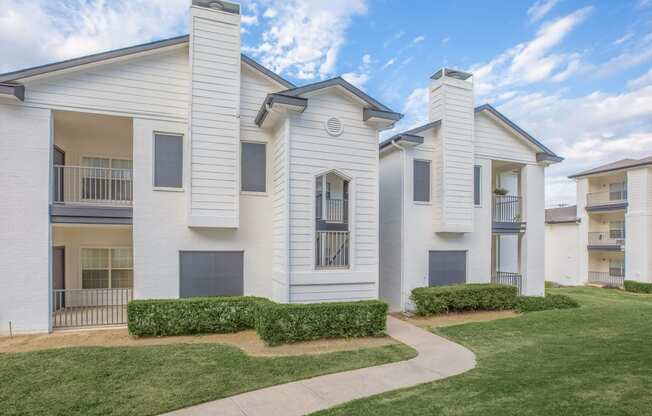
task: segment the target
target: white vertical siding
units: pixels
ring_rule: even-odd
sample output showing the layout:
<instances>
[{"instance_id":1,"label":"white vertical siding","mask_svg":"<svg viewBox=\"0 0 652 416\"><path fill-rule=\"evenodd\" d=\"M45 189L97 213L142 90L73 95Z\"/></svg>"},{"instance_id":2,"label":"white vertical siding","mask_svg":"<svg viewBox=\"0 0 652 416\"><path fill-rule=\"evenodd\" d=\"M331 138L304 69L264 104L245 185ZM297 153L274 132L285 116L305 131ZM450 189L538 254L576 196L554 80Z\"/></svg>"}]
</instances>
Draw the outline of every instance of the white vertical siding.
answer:
<instances>
[{"instance_id":1,"label":"white vertical siding","mask_svg":"<svg viewBox=\"0 0 652 416\"><path fill-rule=\"evenodd\" d=\"M201 227L239 227L239 200L240 80L240 21L238 15L192 6L191 11L190 60L191 81L189 126L191 145L191 153L189 217L189 225Z\"/></svg>"},{"instance_id":2,"label":"white vertical siding","mask_svg":"<svg viewBox=\"0 0 652 416\"><path fill-rule=\"evenodd\" d=\"M326 300L347 300L377 298L378 286L378 134L376 129L365 124L362 119L363 107L338 91L330 89L311 96L308 107L303 114L291 116L290 153L290 248L289 252L290 270L290 302ZM349 193L349 204L351 241L350 248L350 268L346 270L315 270L315 196L315 176L334 169L351 178ZM343 123L343 133L335 138L325 131L325 121L330 117L338 117Z\"/></svg>"},{"instance_id":3,"label":"white vertical siding","mask_svg":"<svg viewBox=\"0 0 652 416\"><path fill-rule=\"evenodd\" d=\"M114 60L69 70L39 78L25 80L26 90L25 103L74 111L107 112L132 116L183 119L187 118L189 81L188 72L188 46L175 46L150 53L118 60Z\"/></svg>"},{"instance_id":4,"label":"white vertical siding","mask_svg":"<svg viewBox=\"0 0 652 416\"><path fill-rule=\"evenodd\" d=\"M0 105L0 188L4 194L0 201L0 287L0 335L9 334L9 321L11 321L14 333L39 332L48 331L50 318L49 306L50 290L49 264L50 252L50 228L48 211L50 187L51 114L50 110L30 108L19 105Z\"/></svg>"},{"instance_id":5,"label":"white vertical siding","mask_svg":"<svg viewBox=\"0 0 652 416\"><path fill-rule=\"evenodd\" d=\"M458 80L444 76L438 80L433 80L430 89L430 102L429 107L431 121L441 120L440 136L441 140L441 163L438 167L438 173L442 177L440 198L441 214L435 224L438 232L473 232L473 185L474 129L473 86L471 82Z\"/></svg>"}]
</instances>

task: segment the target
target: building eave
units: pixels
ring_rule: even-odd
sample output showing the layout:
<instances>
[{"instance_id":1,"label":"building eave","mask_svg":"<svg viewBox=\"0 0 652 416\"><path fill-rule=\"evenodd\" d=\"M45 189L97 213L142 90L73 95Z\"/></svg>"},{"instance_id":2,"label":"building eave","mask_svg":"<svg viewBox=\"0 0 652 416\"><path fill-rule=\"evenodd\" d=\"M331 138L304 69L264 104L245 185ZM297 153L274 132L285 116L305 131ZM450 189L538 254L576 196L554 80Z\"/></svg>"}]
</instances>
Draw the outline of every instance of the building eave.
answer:
<instances>
[{"instance_id":1,"label":"building eave","mask_svg":"<svg viewBox=\"0 0 652 416\"><path fill-rule=\"evenodd\" d=\"M24 102L25 91L25 87L23 85L15 84L0 83L0 96L10 97Z\"/></svg>"}]
</instances>

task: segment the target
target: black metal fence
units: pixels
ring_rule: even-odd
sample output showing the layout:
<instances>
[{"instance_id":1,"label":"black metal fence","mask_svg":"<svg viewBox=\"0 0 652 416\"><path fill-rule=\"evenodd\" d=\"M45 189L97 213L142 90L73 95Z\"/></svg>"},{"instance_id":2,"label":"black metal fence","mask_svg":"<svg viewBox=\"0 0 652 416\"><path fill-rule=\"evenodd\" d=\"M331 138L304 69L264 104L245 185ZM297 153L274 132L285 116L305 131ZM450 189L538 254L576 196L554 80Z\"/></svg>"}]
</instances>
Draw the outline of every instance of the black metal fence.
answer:
<instances>
[{"instance_id":1,"label":"black metal fence","mask_svg":"<svg viewBox=\"0 0 652 416\"><path fill-rule=\"evenodd\" d=\"M127 323L127 304L133 297L133 290L129 288L113 288L109 289L54 289L53 294L53 328L62 328L111 325L121 325Z\"/></svg>"}]
</instances>

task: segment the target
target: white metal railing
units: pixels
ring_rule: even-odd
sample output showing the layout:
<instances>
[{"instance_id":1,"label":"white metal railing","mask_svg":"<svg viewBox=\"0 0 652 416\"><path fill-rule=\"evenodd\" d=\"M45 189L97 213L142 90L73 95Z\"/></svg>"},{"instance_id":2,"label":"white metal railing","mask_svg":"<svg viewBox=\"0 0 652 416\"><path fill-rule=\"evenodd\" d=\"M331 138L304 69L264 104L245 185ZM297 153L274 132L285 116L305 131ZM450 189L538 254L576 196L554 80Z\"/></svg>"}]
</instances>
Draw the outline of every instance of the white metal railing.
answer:
<instances>
[{"instance_id":1,"label":"white metal railing","mask_svg":"<svg viewBox=\"0 0 652 416\"><path fill-rule=\"evenodd\" d=\"M516 286L519 294L522 294L522 284L523 282L522 275L518 273L497 271L494 271L491 278L492 283Z\"/></svg>"},{"instance_id":2,"label":"white metal railing","mask_svg":"<svg viewBox=\"0 0 652 416\"><path fill-rule=\"evenodd\" d=\"M612 231L600 232L588 232L588 246L623 246L625 243L625 239L624 230L610 230Z\"/></svg>"},{"instance_id":3,"label":"white metal railing","mask_svg":"<svg viewBox=\"0 0 652 416\"><path fill-rule=\"evenodd\" d=\"M345 219L344 215L345 209L345 200L341 199L326 199L326 210L325 221L329 222L338 223L343 223Z\"/></svg>"},{"instance_id":4,"label":"white metal railing","mask_svg":"<svg viewBox=\"0 0 652 416\"><path fill-rule=\"evenodd\" d=\"M598 284L607 286L612 287L622 287L624 284L624 272L621 270L611 270L613 271L606 272L588 271L588 282L594 284Z\"/></svg>"},{"instance_id":5,"label":"white metal railing","mask_svg":"<svg viewBox=\"0 0 652 416\"><path fill-rule=\"evenodd\" d=\"M587 199L586 203L588 207L594 206L609 205L625 203L627 200L627 189L624 189L616 191L608 191L592 192L587 194Z\"/></svg>"},{"instance_id":6,"label":"white metal railing","mask_svg":"<svg viewBox=\"0 0 652 416\"><path fill-rule=\"evenodd\" d=\"M57 328L127 324L127 304L133 297L133 290L129 288L107 288L103 289L53 289L53 327Z\"/></svg>"},{"instance_id":7,"label":"white metal railing","mask_svg":"<svg viewBox=\"0 0 652 416\"><path fill-rule=\"evenodd\" d=\"M316 237L316 266L319 268L340 268L349 266L349 231L318 231Z\"/></svg>"},{"instance_id":8,"label":"white metal railing","mask_svg":"<svg viewBox=\"0 0 652 416\"><path fill-rule=\"evenodd\" d=\"M53 175L53 203L66 203L121 206L132 206L133 190L132 169L125 169L55 165Z\"/></svg>"},{"instance_id":9,"label":"white metal railing","mask_svg":"<svg viewBox=\"0 0 652 416\"><path fill-rule=\"evenodd\" d=\"M493 221L498 222L522 222L522 218L521 203L522 199L520 196L504 195L493 195Z\"/></svg>"}]
</instances>

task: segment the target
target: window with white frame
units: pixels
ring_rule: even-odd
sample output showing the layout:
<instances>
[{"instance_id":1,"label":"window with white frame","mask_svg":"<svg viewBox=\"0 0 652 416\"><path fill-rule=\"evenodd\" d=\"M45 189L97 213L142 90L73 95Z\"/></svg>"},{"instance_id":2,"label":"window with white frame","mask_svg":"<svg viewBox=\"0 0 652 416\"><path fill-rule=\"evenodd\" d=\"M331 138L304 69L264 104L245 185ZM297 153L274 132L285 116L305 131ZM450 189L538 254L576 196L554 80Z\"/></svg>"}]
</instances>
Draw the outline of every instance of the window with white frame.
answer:
<instances>
[{"instance_id":1,"label":"window with white frame","mask_svg":"<svg viewBox=\"0 0 652 416\"><path fill-rule=\"evenodd\" d=\"M81 254L82 288L87 289L110 288L133 288L133 263L132 248L120 247L118 248L82 248Z\"/></svg>"}]
</instances>

